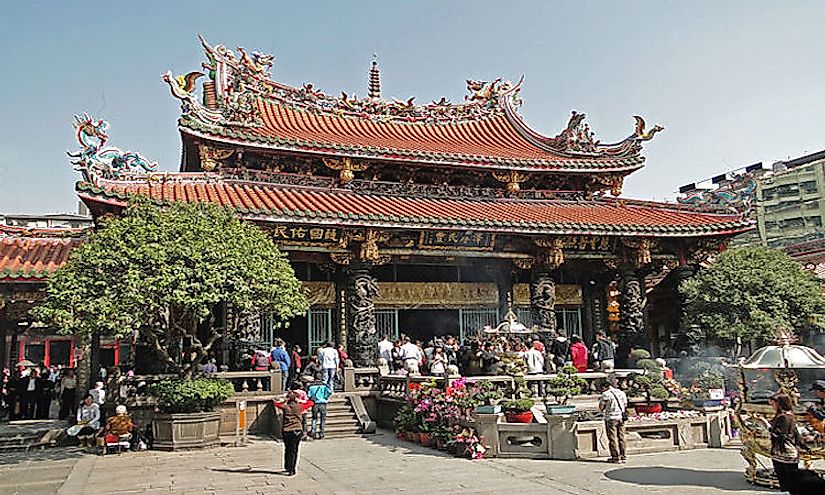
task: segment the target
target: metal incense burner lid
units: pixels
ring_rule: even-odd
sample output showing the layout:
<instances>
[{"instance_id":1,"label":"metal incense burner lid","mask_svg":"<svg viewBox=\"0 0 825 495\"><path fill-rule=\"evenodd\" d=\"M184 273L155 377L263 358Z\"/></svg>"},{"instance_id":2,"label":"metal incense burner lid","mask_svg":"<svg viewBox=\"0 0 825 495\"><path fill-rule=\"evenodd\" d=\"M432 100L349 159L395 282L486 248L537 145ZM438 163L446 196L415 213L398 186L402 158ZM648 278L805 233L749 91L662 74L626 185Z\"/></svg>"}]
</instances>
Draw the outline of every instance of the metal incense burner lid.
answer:
<instances>
[{"instance_id":1,"label":"metal incense burner lid","mask_svg":"<svg viewBox=\"0 0 825 495\"><path fill-rule=\"evenodd\" d=\"M766 346L759 349L752 354L748 359L741 363L741 366L746 369L771 369L794 368L825 368L825 358L809 347L804 346L787 344L779 346L777 345Z\"/></svg>"}]
</instances>

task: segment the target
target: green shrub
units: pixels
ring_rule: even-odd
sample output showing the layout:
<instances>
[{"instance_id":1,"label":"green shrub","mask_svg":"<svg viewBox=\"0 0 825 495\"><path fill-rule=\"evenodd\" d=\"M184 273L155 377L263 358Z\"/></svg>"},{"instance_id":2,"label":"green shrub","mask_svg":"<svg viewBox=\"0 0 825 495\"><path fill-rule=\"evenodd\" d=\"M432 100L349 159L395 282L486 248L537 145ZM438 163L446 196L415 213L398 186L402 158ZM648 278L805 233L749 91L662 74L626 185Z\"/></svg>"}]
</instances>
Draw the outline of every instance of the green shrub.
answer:
<instances>
[{"instance_id":1,"label":"green shrub","mask_svg":"<svg viewBox=\"0 0 825 495\"><path fill-rule=\"evenodd\" d=\"M163 413L190 413L211 411L217 405L230 398L234 393L234 388L229 381L221 379L210 379L202 378L189 380L169 380L156 383L150 387L150 394L157 398L159 410Z\"/></svg>"},{"instance_id":2,"label":"green shrub","mask_svg":"<svg viewBox=\"0 0 825 495\"><path fill-rule=\"evenodd\" d=\"M504 400L501 404L502 408L507 411L520 412L525 412L530 411L534 404L533 400L529 398L523 398L519 399Z\"/></svg>"}]
</instances>

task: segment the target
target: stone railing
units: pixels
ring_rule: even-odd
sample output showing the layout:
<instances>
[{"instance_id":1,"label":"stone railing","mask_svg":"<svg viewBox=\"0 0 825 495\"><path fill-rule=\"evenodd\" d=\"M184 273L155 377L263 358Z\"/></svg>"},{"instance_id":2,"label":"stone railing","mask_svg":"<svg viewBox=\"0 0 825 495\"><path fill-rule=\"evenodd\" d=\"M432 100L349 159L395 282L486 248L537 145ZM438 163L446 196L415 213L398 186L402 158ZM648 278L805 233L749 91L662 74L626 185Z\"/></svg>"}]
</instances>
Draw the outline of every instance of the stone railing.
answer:
<instances>
[{"instance_id":1,"label":"stone railing","mask_svg":"<svg viewBox=\"0 0 825 495\"><path fill-rule=\"evenodd\" d=\"M643 375L648 371L641 369L620 369L608 373L604 372L592 371L577 374L577 376L583 379L587 382L587 389L582 392L583 395L599 393L599 386L609 377L614 378L618 383L618 388L627 390L630 373L635 373ZM544 383L546 389L549 381L555 377L555 374L540 374L538 375L526 375L525 380L535 396L539 395L539 383Z\"/></svg>"},{"instance_id":2,"label":"stone railing","mask_svg":"<svg viewBox=\"0 0 825 495\"><path fill-rule=\"evenodd\" d=\"M379 390L380 372L378 368L374 367L357 368L351 367L345 367L343 370L343 388L344 392L371 392Z\"/></svg>"},{"instance_id":3,"label":"stone railing","mask_svg":"<svg viewBox=\"0 0 825 495\"><path fill-rule=\"evenodd\" d=\"M233 371L217 372L210 375L210 377L226 379L230 381L235 388L236 396L272 395L282 393L281 386L281 370L271 369L264 371Z\"/></svg>"},{"instance_id":4,"label":"stone railing","mask_svg":"<svg viewBox=\"0 0 825 495\"><path fill-rule=\"evenodd\" d=\"M507 423L502 414L476 414L475 426L489 448L485 456L494 457L543 459L576 459L609 456L606 429L603 421L577 421L576 415L543 415L539 412L536 422L528 424ZM634 418L625 423L627 434L627 450L629 454L665 452L699 448L722 448L730 442L731 427L728 412L724 410L687 417L675 417L670 419Z\"/></svg>"}]
</instances>

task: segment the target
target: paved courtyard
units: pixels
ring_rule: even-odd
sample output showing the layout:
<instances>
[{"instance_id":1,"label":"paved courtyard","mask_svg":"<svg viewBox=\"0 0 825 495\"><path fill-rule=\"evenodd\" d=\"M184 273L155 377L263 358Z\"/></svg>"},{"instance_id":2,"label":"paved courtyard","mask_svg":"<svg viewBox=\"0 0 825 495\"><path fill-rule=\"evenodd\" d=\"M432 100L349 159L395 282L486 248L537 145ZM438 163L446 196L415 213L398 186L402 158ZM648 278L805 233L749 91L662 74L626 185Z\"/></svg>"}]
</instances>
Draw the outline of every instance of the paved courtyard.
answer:
<instances>
[{"instance_id":1,"label":"paved courtyard","mask_svg":"<svg viewBox=\"0 0 825 495\"><path fill-rule=\"evenodd\" d=\"M450 457L433 450L398 441L388 432L368 437L340 439L302 443L298 475L292 478L281 475L282 444L268 440L257 440L246 448L225 448L177 453L147 452L105 456L84 455L75 450L59 449L4 455L0 457L0 494L62 494L79 495L152 493L205 494L384 494L388 493L443 494L487 494L518 493L612 495L647 493L710 494L752 494L765 492L749 486L742 478L743 463L736 449L695 450L678 453L633 456L627 465L619 466L596 461L466 460Z\"/></svg>"}]
</instances>

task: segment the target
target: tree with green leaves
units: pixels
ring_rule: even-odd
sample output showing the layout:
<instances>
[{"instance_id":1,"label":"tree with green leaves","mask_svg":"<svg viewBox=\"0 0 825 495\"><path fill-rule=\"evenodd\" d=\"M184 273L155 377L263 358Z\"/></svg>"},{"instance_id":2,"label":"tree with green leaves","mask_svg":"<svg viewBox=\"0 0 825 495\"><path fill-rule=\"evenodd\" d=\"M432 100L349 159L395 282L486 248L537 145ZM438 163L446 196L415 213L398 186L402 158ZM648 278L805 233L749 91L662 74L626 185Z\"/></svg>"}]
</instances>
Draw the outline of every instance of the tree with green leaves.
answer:
<instances>
[{"instance_id":1,"label":"tree with green leaves","mask_svg":"<svg viewBox=\"0 0 825 495\"><path fill-rule=\"evenodd\" d=\"M240 315L254 311L273 312L282 318L288 318L305 312L308 306L304 291L288 261L268 235L255 225L241 221L231 212L216 205L200 203L173 203L164 208L138 199L119 216L102 218L99 225L86 242L73 251L67 263L48 280L46 300L31 311L35 318L65 334L87 337L95 333L115 337L136 336L155 350L159 359L185 377L189 377L218 341L238 328ZM223 328L214 321L217 307L223 304L232 308L235 318ZM179 352L178 344L188 342L184 353Z\"/></svg>"},{"instance_id":2,"label":"tree with green leaves","mask_svg":"<svg viewBox=\"0 0 825 495\"><path fill-rule=\"evenodd\" d=\"M825 301L820 284L816 277L782 251L760 247L747 247L727 250L719 255L711 266L702 270L694 277L682 283L680 290L685 297L685 327L697 325L710 335L729 342L756 340L770 340L778 328L791 328L797 331L805 331L824 328L821 317L825 312Z\"/></svg>"}]
</instances>

